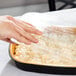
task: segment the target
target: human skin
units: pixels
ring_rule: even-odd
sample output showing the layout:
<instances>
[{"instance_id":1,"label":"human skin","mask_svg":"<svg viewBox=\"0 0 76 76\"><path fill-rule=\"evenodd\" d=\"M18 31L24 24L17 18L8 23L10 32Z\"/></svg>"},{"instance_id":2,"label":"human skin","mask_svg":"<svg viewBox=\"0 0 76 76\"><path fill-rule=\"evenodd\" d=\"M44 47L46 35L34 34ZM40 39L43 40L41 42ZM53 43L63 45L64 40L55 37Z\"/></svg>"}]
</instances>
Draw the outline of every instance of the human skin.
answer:
<instances>
[{"instance_id":1,"label":"human skin","mask_svg":"<svg viewBox=\"0 0 76 76\"><path fill-rule=\"evenodd\" d=\"M13 38L20 42L27 44L36 43L38 43L38 40L31 34L42 35L42 32L36 29L35 27L28 23L18 19L13 18L15 17L9 16L0 16L0 40L3 40L10 43L14 43L11 41L11 38Z\"/></svg>"}]
</instances>

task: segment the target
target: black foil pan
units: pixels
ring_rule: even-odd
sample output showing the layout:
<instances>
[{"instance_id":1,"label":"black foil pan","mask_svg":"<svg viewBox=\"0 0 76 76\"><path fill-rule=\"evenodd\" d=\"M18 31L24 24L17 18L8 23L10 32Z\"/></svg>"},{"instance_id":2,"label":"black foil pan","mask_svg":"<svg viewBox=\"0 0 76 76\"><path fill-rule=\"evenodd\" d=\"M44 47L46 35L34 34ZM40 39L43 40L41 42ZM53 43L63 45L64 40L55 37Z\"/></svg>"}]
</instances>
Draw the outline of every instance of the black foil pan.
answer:
<instances>
[{"instance_id":1,"label":"black foil pan","mask_svg":"<svg viewBox=\"0 0 76 76\"><path fill-rule=\"evenodd\" d=\"M64 66L63 68L62 66L46 66L46 65L38 65L38 64L28 64L28 63L23 63L15 59L14 58L12 55L14 54L14 51L16 46L15 44L10 44L10 52L9 52L12 59L15 63L18 68L24 70L24 71L30 71L31 72L45 73L45 74L59 74L59 75L76 75L76 67L66 67ZM12 52L13 51L13 52ZM11 54L12 53L12 54Z\"/></svg>"}]
</instances>

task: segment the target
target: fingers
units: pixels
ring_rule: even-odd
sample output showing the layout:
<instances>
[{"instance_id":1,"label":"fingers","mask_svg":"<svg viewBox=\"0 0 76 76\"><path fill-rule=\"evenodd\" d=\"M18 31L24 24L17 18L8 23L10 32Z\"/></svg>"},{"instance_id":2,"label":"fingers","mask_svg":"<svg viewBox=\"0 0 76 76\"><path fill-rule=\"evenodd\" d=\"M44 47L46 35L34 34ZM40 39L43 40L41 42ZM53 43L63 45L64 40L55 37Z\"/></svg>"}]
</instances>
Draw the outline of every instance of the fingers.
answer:
<instances>
[{"instance_id":1,"label":"fingers","mask_svg":"<svg viewBox=\"0 0 76 76\"><path fill-rule=\"evenodd\" d=\"M31 35L31 34L25 31L23 29L15 24L11 24L15 26L12 27L13 29L11 30L11 32L9 33L10 38L14 38L19 41L18 41L26 44L31 44L32 42L37 43L39 41ZM14 28L13 27L14 27Z\"/></svg>"},{"instance_id":2,"label":"fingers","mask_svg":"<svg viewBox=\"0 0 76 76\"><path fill-rule=\"evenodd\" d=\"M13 32L13 34L12 32L10 36L9 34L9 38L13 38L20 42L30 45L28 44L31 44L31 42L22 36L18 33L17 32Z\"/></svg>"},{"instance_id":3,"label":"fingers","mask_svg":"<svg viewBox=\"0 0 76 76\"><path fill-rule=\"evenodd\" d=\"M30 24L23 21L20 21L21 25L22 23L22 28L26 31L30 33L37 34L38 35L42 35L42 32L38 30L33 26L29 26ZM24 27L27 26L26 28ZM23 27L23 25L24 25L24 26Z\"/></svg>"},{"instance_id":4,"label":"fingers","mask_svg":"<svg viewBox=\"0 0 76 76\"><path fill-rule=\"evenodd\" d=\"M42 35L42 32L38 30L33 26L30 24L20 20L16 19L17 20L13 20L16 24L17 25L24 29L25 31L31 33L39 35Z\"/></svg>"},{"instance_id":5,"label":"fingers","mask_svg":"<svg viewBox=\"0 0 76 76\"><path fill-rule=\"evenodd\" d=\"M22 28L18 27L17 29L16 27L17 32L19 33L28 40L32 42L37 43L38 41L36 38L29 33L24 31Z\"/></svg>"},{"instance_id":6,"label":"fingers","mask_svg":"<svg viewBox=\"0 0 76 76\"><path fill-rule=\"evenodd\" d=\"M26 44L31 44L31 42L36 43L38 43L38 41L31 33L39 35L43 34L42 33L42 32L38 30L30 24L27 23L23 21L17 19L17 20L14 18L10 16L7 16L7 20L8 19L11 21L13 21L13 24L15 28L11 33L10 38L14 38L20 42L22 42Z\"/></svg>"}]
</instances>

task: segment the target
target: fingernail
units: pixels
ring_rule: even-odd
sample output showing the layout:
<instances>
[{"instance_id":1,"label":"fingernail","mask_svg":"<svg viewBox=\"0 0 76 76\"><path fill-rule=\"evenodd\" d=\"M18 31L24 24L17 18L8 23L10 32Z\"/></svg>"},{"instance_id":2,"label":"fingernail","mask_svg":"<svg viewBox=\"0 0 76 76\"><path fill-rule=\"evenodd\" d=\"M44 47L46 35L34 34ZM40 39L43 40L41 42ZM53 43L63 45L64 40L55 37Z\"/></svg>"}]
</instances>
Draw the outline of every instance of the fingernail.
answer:
<instances>
[{"instance_id":1,"label":"fingernail","mask_svg":"<svg viewBox=\"0 0 76 76\"><path fill-rule=\"evenodd\" d=\"M37 38L34 42L34 43L38 43L38 42Z\"/></svg>"}]
</instances>

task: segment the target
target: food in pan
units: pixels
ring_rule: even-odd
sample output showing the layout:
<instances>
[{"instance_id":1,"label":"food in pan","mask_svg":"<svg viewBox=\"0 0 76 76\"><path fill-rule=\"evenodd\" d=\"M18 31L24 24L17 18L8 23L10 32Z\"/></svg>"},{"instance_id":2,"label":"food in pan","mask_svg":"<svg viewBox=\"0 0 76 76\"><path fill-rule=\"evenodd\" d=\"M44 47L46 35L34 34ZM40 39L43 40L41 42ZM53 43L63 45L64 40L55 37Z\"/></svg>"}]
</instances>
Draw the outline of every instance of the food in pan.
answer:
<instances>
[{"instance_id":1,"label":"food in pan","mask_svg":"<svg viewBox=\"0 0 76 76\"><path fill-rule=\"evenodd\" d=\"M41 65L53 65L58 66L56 65L61 66L76 66L76 27L71 27L73 26L67 27L68 26L64 27L56 26L52 26L47 28L46 28L43 35L41 36L39 36L35 35L35 37L39 39L39 43L35 44L33 43L30 45L28 45L21 43L20 44L16 46L16 51L15 49L14 57L18 60L24 63L38 64Z\"/></svg>"}]
</instances>

